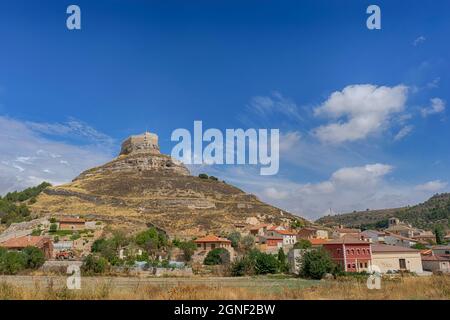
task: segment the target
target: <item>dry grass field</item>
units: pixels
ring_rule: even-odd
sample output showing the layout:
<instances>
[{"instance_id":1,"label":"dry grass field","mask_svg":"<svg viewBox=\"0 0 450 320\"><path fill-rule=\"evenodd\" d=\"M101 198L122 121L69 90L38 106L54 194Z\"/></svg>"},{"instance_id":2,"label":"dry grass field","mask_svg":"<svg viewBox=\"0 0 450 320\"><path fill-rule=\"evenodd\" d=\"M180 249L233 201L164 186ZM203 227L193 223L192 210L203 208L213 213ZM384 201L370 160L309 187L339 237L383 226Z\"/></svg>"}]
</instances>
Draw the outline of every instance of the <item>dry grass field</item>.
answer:
<instances>
[{"instance_id":1,"label":"dry grass field","mask_svg":"<svg viewBox=\"0 0 450 320\"><path fill-rule=\"evenodd\" d=\"M213 280L175 279L133 280L126 282L113 278L92 278L84 284L82 290L69 290L65 288L61 281L38 281L28 282L14 281L0 277L0 299L28 300L69 299L92 300L104 299L143 300L208 300L223 299L227 300L278 299L300 299L304 300L329 299L359 299L364 300L368 299L385 300L450 299L450 276L434 276L430 277L408 277L391 280L383 280L381 290L368 290L364 281L351 278L341 280L319 281L311 281L299 279L285 279L247 278L243 279L227 278Z\"/></svg>"}]
</instances>

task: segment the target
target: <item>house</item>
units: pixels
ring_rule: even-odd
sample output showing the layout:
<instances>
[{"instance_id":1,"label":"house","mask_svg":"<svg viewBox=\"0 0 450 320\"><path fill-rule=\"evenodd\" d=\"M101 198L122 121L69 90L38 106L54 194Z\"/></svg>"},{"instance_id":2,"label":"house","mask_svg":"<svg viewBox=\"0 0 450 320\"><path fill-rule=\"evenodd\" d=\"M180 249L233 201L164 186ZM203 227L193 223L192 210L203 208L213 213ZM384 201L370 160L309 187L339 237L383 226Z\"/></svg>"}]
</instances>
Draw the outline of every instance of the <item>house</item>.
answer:
<instances>
[{"instance_id":1,"label":"house","mask_svg":"<svg viewBox=\"0 0 450 320\"><path fill-rule=\"evenodd\" d=\"M418 235L411 236L413 237L411 238L419 242L430 244L434 244L436 240L436 236L430 231L424 231L424 232Z\"/></svg>"},{"instance_id":2,"label":"house","mask_svg":"<svg viewBox=\"0 0 450 320\"><path fill-rule=\"evenodd\" d=\"M429 238L431 232L416 228L412 227L411 225L401 221L397 218L393 217L388 220L388 228L383 231L388 232L392 234L396 234L401 236L411 238L423 235L424 237Z\"/></svg>"},{"instance_id":3,"label":"house","mask_svg":"<svg viewBox=\"0 0 450 320\"><path fill-rule=\"evenodd\" d=\"M259 236L259 249L264 252L266 253L270 253L274 254L278 252L280 248L283 248L283 237L279 236Z\"/></svg>"},{"instance_id":4,"label":"house","mask_svg":"<svg viewBox=\"0 0 450 320\"><path fill-rule=\"evenodd\" d=\"M76 218L68 217L64 217L59 219L59 229L62 230L84 230L85 228L85 223L86 221L77 217Z\"/></svg>"},{"instance_id":5,"label":"house","mask_svg":"<svg viewBox=\"0 0 450 320\"><path fill-rule=\"evenodd\" d=\"M371 245L368 241L364 241L356 238L348 237L343 237L343 238L331 240L324 244L323 243L323 248L330 253L332 260L337 264L341 266L344 271L349 272L357 272L366 271L370 268L371 262Z\"/></svg>"},{"instance_id":6,"label":"house","mask_svg":"<svg viewBox=\"0 0 450 320\"><path fill-rule=\"evenodd\" d=\"M263 224L255 226L250 229L250 234L256 237L265 235L266 231L267 231L268 225L266 224Z\"/></svg>"},{"instance_id":7,"label":"house","mask_svg":"<svg viewBox=\"0 0 450 320\"><path fill-rule=\"evenodd\" d=\"M297 240L302 239L327 239L328 237L328 231L323 229L312 227L305 227L300 229L297 233Z\"/></svg>"},{"instance_id":8,"label":"house","mask_svg":"<svg viewBox=\"0 0 450 320\"><path fill-rule=\"evenodd\" d=\"M366 239L373 243L379 243L379 242L383 243L385 240L384 238L386 234L385 232L374 230L366 230L362 232L361 233L361 237L364 239Z\"/></svg>"},{"instance_id":9,"label":"house","mask_svg":"<svg viewBox=\"0 0 450 320\"><path fill-rule=\"evenodd\" d=\"M359 229L344 228L343 226L339 226L339 228L337 228L333 229L332 233L332 237L335 239L337 239L341 238L345 236L351 236L356 238L360 238L360 236L361 230Z\"/></svg>"},{"instance_id":10,"label":"house","mask_svg":"<svg viewBox=\"0 0 450 320\"><path fill-rule=\"evenodd\" d=\"M53 254L53 244L50 238L46 237L39 236L35 236L27 235L29 236L24 236L16 238L10 238L4 242L0 243L0 247L2 247L8 250L15 250L20 251L24 249L29 246L37 247L43 251L46 259L52 258Z\"/></svg>"},{"instance_id":11,"label":"house","mask_svg":"<svg viewBox=\"0 0 450 320\"><path fill-rule=\"evenodd\" d=\"M437 245L432 247L432 251L433 255L436 255L450 257L450 245Z\"/></svg>"},{"instance_id":12,"label":"house","mask_svg":"<svg viewBox=\"0 0 450 320\"><path fill-rule=\"evenodd\" d=\"M282 237L284 246L289 246L294 245L297 241L296 233L290 230L278 229L274 228L270 228L269 230L268 228L267 234L268 236L277 237Z\"/></svg>"},{"instance_id":13,"label":"house","mask_svg":"<svg viewBox=\"0 0 450 320\"><path fill-rule=\"evenodd\" d=\"M422 261L420 251L402 246L398 246L381 244L372 244L371 248L372 252L372 265L378 266L381 272L383 273L401 271L408 271L418 273L423 273L422 265Z\"/></svg>"},{"instance_id":14,"label":"house","mask_svg":"<svg viewBox=\"0 0 450 320\"><path fill-rule=\"evenodd\" d=\"M194 242L197 246L197 250L194 254L194 260L199 261L204 259L209 251L218 248L223 248L227 250L230 254L230 260L233 261L234 259L234 250L231 245L231 241L225 238L218 237L214 235L209 235L204 237L194 240Z\"/></svg>"},{"instance_id":15,"label":"house","mask_svg":"<svg viewBox=\"0 0 450 320\"><path fill-rule=\"evenodd\" d=\"M422 261L423 269L429 271L433 272L437 272L450 273L450 258L448 257L434 255L424 256L422 254Z\"/></svg>"},{"instance_id":16,"label":"house","mask_svg":"<svg viewBox=\"0 0 450 320\"><path fill-rule=\"evenodd\" d=\"M419 242L418 241L411 238L406 237L396 234L391 233L387 233L384 237L384 243L388 245L401 246L408 248L417 244Z\"/></svg>"},{"instance_id":17,"label":"house","mask_svg":"<svg viewBox=\"0 0 450 320\"><path fill-rule=\"evenodd\" d=\"M317 248L321 247L325 244L329 242L331 240L325 239L310 239L308 240L311 244L312 249L313 248Z\"/></svg>"}]
</instances>

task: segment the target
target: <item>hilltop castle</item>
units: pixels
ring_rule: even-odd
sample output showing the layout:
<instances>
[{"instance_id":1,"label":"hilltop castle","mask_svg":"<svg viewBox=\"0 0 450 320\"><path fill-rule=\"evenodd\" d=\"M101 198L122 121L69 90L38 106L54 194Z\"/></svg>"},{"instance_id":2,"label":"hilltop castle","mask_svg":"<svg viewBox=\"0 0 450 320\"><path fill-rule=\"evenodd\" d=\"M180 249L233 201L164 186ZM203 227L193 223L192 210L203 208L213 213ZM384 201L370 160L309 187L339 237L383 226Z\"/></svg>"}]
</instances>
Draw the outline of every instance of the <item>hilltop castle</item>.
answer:
<instances>
[{"instance_id":1,"label":"hilltop castle","mask_svg":"<svg viewBox=\"0 0 450 320\"><path fill-rule=\"evenodd\" d=\"M158 143L158 137L155 133L145 132L144 134L131 136L124 141L121 146L121 150L120 155L125 155L137 153L141 153L160 154L160 151Z\"/></svg>"}]
</instances>

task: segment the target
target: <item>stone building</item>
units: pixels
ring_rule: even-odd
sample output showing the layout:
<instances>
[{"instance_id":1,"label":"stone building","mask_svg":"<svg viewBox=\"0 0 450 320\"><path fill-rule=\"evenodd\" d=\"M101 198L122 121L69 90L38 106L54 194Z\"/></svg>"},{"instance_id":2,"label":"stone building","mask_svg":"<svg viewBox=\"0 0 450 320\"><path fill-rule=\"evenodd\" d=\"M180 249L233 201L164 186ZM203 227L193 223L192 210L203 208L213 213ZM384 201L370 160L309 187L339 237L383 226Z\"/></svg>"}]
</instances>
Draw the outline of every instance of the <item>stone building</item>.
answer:
<instances>
[{"instance_id":1,"label":"stone building","mask_svg":"<svg viewBox=\"0 0 450 320\"><path fill-rule=\"evenodd\" d=\"M160 154L160 151L158 141L158 137L155 133L145 132L144 134L131 136L122 143L120 155L125 155L133 153L138 153L142 152L154 154Z\"/></svg>"}]
</instances>

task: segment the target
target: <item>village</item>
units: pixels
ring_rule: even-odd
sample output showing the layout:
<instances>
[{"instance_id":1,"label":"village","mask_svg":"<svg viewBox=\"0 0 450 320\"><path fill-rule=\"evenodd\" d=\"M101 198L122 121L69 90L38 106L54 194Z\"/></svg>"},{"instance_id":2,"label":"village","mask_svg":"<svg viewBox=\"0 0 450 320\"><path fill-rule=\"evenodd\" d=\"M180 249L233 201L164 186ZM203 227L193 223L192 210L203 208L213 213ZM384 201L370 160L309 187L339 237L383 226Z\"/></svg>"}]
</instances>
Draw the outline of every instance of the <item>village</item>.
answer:
<instances>
[{"instance_id":1,"label":"village","mask_svg":"<svg viewBox=\"0 0 450 320\"><path fill-rule=\"evenodd\" d=\"M125 274L129 276L171 276L175 277L208 276L235 276L282 273L305 277L320 278L339 270L341 274L381 272L383 274L407 274L421 276L450 273L450 233L444 237L444 244L436 242L436 237L432 232L415 228L395 218L390 218L388 227L383 230L369 230L351 229L340 226L331 228L314 225L302 226L300 222L289 225L259 224L240 226L239 231L218 235L207 234L193 239L179 239L175 237L167 237L163 232L152 227L133 236L109 232L105 223L76 216L62 216L42 218L20 223L13 223L0 236L0 249L4 252L21 252L32 246L40 250L45 259L35 268L48 273L60 272L65 273L67 267L74 264L80 267L87 274ZM305 256L314 251L326 253L336 267L319 275L304 274L301 267ZM1 274L20 274L31 271L26 267L2 267ZM251 258L260 267L250 270L244 262Z\"/></svg>"}]
</instances>

